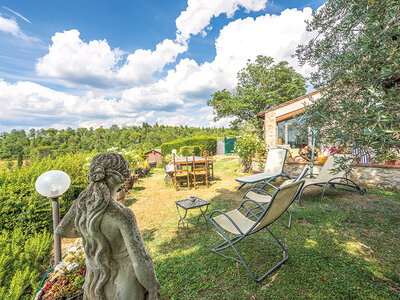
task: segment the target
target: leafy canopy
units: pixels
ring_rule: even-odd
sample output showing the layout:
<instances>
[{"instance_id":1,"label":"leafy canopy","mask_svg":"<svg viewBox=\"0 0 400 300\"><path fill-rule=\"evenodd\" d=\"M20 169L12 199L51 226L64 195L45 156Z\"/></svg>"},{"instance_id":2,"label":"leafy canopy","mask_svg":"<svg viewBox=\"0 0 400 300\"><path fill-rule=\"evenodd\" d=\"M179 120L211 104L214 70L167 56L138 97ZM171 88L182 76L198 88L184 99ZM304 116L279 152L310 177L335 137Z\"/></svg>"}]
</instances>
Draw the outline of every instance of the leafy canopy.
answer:
<instances>
[{"instance_id":1,"label":"leafy canopy","mask_svg":"<svg viewBox=\"0 0 400 300\"><path fill-rule=\"evenodd\" d=\"M274 64L273 58L259 55L253 63L248 59L247 66L237 73L238 82L235 90L231 92L225 89L216 92L212 95L212 99L208 100L208 105L213 107L215 119L216 120L226 117L233 117L236 119L232 123L236 125L244 121L254 125L260 130L261 126L254 116L254 115L264 110L302 95L306 92L306 81L304 77L298 73L285 61Z\"/></svg>"},{"instance_id":2,"label":"leafy canopy","mask_svg":"<svg viewBox=\"0 0 400 300\"><path fill-rule=\"evenodd\" d=\"M308 22L307 31L316 31L316 37L307 44L299 46L296 53L301 64L307 63L317 68L317 72L313 73L311 77L311 83L318 88L324 88L323 97L318 100L306 112L305 126L319 127L320 135L325 143L336 144L344 147L359 148L372 148L376 154L376 160L384 159L399 146L400 114L400 2L396 0L361 0L357 1L343 0L328 1L324 6L314 13L312 20Z\"/></svg>"}]
</instances>

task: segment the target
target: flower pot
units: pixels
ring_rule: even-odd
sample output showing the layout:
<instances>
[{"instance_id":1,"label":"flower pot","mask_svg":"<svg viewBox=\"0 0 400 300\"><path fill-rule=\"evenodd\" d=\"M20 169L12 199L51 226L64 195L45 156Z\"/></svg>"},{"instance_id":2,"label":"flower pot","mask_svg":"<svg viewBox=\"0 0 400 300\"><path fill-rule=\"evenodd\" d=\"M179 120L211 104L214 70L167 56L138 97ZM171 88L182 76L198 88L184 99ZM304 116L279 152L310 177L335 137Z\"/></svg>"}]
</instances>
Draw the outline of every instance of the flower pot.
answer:
<instances>
[{"instance_id":1,"label":"flower pot","mask_svg":"<svg viewBox=\"0 0 400 300\"><path fill-rule=\"evenodd\" d=\"M116 200L119 201L123 200L125 197L125 190L123 189L119 191L117 191L117 193Z\"/></svg>"},{"instance_id":2,"label":"flower pot","mask_svg":"<svg viewBox=\"0 0 400 300\"><path fill-rule=\"evenodd\" d=\"M386 160L385 164L388 165L395 165L396 161L397 160Z\"/></svg>"},{"instance_id":3,"label":"flower pot","mask_svg":"<svg viewBox=\"0 0 400 300\"><path fill-rule=\"evenodd\" d=\"M326 162L328 157L324 156L320 156L319 158L318 156L318 161L321 163L325 163Z\"/></svg>"},{"instance_id":4,"label":"flower pot","mask_svg":"<svg viewBox=\"0 0 400 300\"><path fill-rule=\"evenodd\" d=\"M80 293L69 298L66 299L68 300L82 300L83 298L83 292Z\"/></svg>"},{"instance_id":5,"label":"flower pot","mask_svg":"<svg viewBox=\"0 0 400 300\"><path fill-rule=\"evenodd\" d=\"M252 170L253 174L261 173L264 171L261 169L254 169Z\"/></svg>"},{"instance_id":6,"label":"flower pot","mask_svg":"<svg viewBox=\"0 0 400 300\"><path fill-rule=\"evenodd\" d=\"M131 189L132 189L134 181L134 179L135 178L131 177L129 178L125 181L124 186L125 191L127 191Z\"/></svg>"}]
</instances>

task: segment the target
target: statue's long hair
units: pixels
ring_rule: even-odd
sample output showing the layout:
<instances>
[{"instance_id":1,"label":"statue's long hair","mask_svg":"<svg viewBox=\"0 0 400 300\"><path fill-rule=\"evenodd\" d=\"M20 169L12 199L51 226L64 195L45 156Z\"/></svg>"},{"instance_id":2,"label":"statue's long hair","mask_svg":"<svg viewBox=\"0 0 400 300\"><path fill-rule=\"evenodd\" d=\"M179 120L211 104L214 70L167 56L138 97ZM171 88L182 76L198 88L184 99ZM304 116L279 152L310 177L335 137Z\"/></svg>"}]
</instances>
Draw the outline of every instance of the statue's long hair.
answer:
<instances>
[{"instance_id":1,"label":"statue's long hair","mask_svg":"<svg viewBox=\"0 0 400 300\"><path fill-rule=\"evenodd\" d=\"M115 278L113 265L117 264L111 258L111 248L109 243L100 228L103 216L105 211L112 200L110 190L114 187L121 184L130 176L129 165L125 158L121 155L116 153L103 153L93 157L88 174L89 185L79 196L77 200L77 212L74 222L75 228L82 237L87 262L86 279L90 279L85 282L85 298L90 299L105 299L103 289L108 280Z\"/></svg>"}]
</instances>

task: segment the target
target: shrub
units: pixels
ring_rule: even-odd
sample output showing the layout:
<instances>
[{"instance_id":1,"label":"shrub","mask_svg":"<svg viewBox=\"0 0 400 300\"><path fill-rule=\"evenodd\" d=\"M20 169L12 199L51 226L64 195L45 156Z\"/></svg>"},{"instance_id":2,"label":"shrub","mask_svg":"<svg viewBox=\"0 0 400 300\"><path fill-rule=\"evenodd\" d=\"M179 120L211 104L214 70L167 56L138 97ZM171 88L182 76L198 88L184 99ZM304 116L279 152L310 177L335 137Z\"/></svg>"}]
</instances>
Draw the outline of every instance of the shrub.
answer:
<instances>
[{"instance_id":1,"label":"shrub","mask_svg":"<svg viewBox=\"0 0 400 300\"><path fill-rule=\"evenodd\" d=\"M200 147L196 146L185 146L180 148L180 152L179 152L181 156L192 156L194 155L199 156L201 151Z\"/></svg>"},{"instance_id":2,"label":"shrub","mask_svg":"<svg viewBox=\"0 0 400 300\"><path fill-rule=\"evenodd\" d=\"M201 151L205 151L216 153L217 139L212 137L203 136L201 137L188 138L184 139L178 140L172 142L164 143L161 146L161 151L163 156L170 154L173 149L180 149L185 146L199 146Z\"/></svg>"},{"instance_id":3,"label":"shrub","mask_svg":"<svg viewBox=\"0 0 400 300\"><path fill-rule=\"evenodd\" d=\"M39 284L40 277L47 265L50 258L53 239L51 234L46 231L29 236L24 229L17 228L10 232L3 231L0 237L0 299L32 299Z\"/></svg>"},{"instance_id":4,"label":"shrub","mask_svg":"<svg viewBox=\"0 0 400 300\"><path fill-rule=\"evenodd\" d=\"M156 167L159 168L163 169L164 167L162 161L161 161L157 163Z\"/></svg>"},{"instance_id":5,"label":"shrub","mask_svg":"<svg viewBox=\"0 0 400 300\"><path fill-rule=\"evenodd\" d=\"M264 152L265 150L265 146L263 142L257 137L253 135L248 134L241 137L237 139L235 146L235 151L239 156L241 158L241 162L244 168L244 172L249 172L251 167L252 159L254 155L254 153L259 152Z\"/></svg>"}]
</instances>

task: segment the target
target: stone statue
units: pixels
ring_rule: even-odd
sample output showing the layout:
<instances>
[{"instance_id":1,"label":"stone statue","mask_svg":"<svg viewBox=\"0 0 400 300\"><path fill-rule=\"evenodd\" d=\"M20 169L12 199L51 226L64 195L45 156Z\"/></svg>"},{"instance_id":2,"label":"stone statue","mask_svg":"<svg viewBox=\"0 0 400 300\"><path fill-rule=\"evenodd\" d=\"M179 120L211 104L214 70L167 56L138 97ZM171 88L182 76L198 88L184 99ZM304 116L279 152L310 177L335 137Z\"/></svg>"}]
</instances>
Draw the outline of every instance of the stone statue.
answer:
<instances>
[{"instance_id":1,"label":"stone statue","mask_svg":"<svg viewBox=\"0 0 400 300\"><path fill-rule=\"evenodd\" d=\"M93 157L88 175L89 185L79 196L60 223L56 230L56 234L63 237L72 238L82 237L86 258L86 274L84 288L84 299L91 300L110 299L159 299L159 284L157 280L152 260L145 248L143 240L138 228L135 217L132 211L116 201L116 193L118 189L130 175L129 164L122 155L115 153L103 153Z\"/></svg>"}]
</instances>

